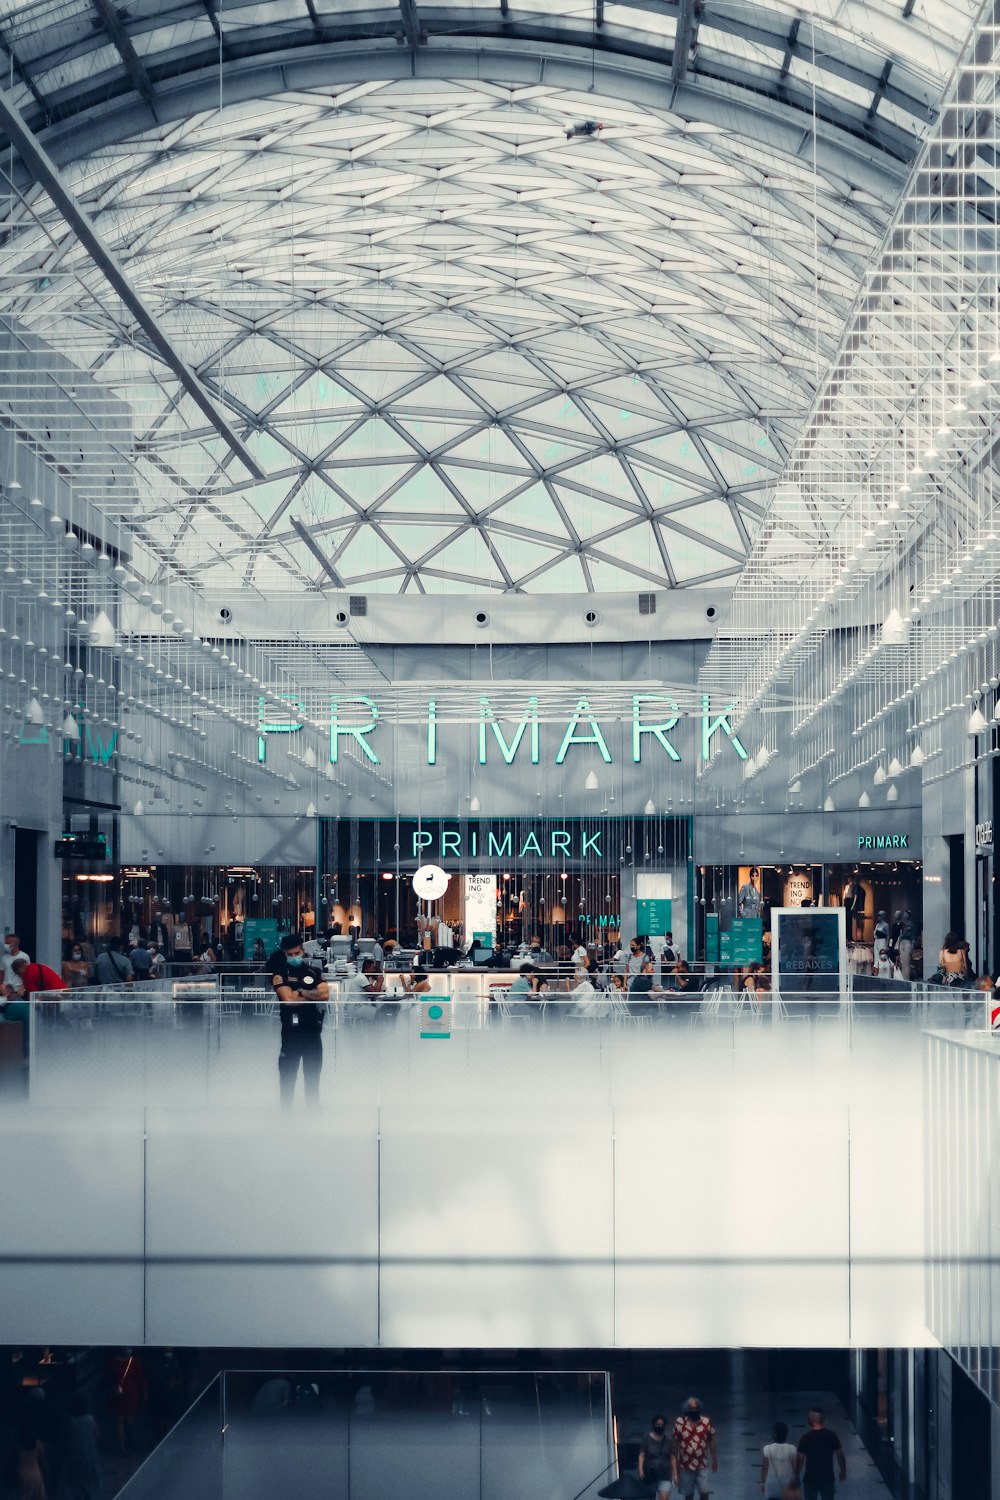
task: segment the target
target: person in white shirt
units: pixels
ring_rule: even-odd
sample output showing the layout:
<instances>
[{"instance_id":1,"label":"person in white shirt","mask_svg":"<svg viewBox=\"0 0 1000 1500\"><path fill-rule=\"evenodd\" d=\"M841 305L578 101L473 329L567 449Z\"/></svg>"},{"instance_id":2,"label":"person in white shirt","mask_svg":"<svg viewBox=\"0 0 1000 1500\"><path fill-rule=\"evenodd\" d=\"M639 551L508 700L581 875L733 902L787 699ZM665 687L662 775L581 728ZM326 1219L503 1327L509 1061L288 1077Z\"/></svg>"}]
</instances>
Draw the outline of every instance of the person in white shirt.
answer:
<instances>
[{"instance_id":1,"label":"person in white shirt","mask_svg":"<svg viewBox=\"0 0 1000 1500\"><path fill-rule=\"evenodd\" d=\"M885 947L881 946L876 950L875 975L881 979L892 979L894 975L894 966Z\"/></svg>"},{"instance_id":2,"label":"person in white shirt","mask_svg":"<svg viewBox=\"0 0 1000 1500\"><path fill-rule=\"evenodd\" d=\"M16 933L10 932L5 937L5 951L2 957L3 975L3 983L14 992L19 994L22 987L20 979L13 969L13 959L21 957L30 962L30 955L21 947L19 938Z\"/></svg>"},{"instance_id":3,"label":"person in white shirt","mask_svg":"<svg viewBox=\"0 0 1000 1500\"><path fill-rule=\"evenodd\" d=\"M579 1016L592 1016L598 1014L601 1008L601 1001L586 967L581 965L574 970L574 984L568 993L574 1000L572 1013Z\"/></svg>"},{"instance_id":4,"label":"person in white shirt","mask_svg":"<svg viewBox=\"0 0 1000 1500\"><path fill-rule=\"evenodd\" d=\"M761 1494L768 1500L780 1500L786 1486L793 1477L796 1447L787 1441L788 1425L780 1420L774 1424L772 1442L763 1447L760 1481Z\"/></svg>"},{"instance_id":5,"label":"person in white shirt","mask_svg":"<svg viewBox=\"0 0 1000 1500\"><path fill-rule=\"evenodd\" d=\"M629 955L625 972L631 976L640 974L646 961L646 956L644 948L638 937L631 939Z\"/></svg>"}]
</instances>

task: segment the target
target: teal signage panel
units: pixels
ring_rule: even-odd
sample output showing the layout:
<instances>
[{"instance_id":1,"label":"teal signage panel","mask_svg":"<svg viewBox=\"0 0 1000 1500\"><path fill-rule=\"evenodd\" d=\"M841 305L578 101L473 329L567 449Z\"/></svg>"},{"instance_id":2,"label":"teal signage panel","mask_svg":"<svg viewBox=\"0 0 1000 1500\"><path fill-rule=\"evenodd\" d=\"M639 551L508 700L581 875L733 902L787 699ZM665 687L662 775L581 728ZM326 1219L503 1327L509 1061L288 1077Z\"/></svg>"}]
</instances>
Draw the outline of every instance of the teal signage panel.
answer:
<instances>
[{"instance_id":1,"label":"teal signage panel","mask_svg":"<svg viewBox=\"0 0 1000 1500\"><path fill-rule=\"evenodd\" d=\"M637 930L639 934L663 936L672 930L672 900L668 898L660 898L646 899L637 900Z\"/></svg>"},{"instance_id":2,"label":"teal signage panel","mask_svg":"<svg viewBox=\"0 0 1000 1500\"><path fill-rule=\"evenodd\" d=\"M763 961L763 923L761 918L735 918L732 923L731 936L731 962L740 966Z\"/></svg>"},{"instance_id":3,"label":"teal signage panel","mask_svg":"<svg viewBox=\"0 0 1000 1500\"><path fill-rule=\"evenodd\" d=\"M715 913L706 913L705 922L705 959L707 963L718 963L720 959L720 938L719 915Z\"/></svg>"}]
</instances>

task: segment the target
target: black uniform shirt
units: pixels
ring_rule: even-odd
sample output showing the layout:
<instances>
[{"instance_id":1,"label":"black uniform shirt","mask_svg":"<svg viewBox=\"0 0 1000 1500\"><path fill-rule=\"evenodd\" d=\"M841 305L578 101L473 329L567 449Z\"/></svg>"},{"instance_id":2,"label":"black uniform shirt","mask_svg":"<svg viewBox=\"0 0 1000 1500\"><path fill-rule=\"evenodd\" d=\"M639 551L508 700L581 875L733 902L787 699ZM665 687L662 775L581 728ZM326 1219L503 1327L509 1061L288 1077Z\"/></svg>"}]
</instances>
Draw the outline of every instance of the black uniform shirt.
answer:
<instances>
[{"instance_id":1,"label":"black uniform shirt","mask_svg":"<svg viewBox=\"0 0 1000 1500\"><path fill-rule=\"evenodd\" d=\"M269 962L269 968L277 984L287 987L302 994L303 1004L279 1001L279 1011L282 1030L310 1031L319 1032L322 1028L326 1003L309 998L322 981L321 973L304 961L301 965L290 964L285 954L274 954Z\"/></svg>"}]
</instances>

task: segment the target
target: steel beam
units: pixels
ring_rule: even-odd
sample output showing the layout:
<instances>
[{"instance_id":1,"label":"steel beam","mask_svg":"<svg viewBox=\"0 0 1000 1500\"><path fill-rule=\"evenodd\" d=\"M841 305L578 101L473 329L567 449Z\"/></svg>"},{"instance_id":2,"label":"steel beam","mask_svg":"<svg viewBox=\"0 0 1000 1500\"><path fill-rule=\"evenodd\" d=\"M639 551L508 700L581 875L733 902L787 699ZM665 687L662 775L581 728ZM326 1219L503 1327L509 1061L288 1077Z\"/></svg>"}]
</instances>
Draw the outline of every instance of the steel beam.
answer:
<instances>
[{"instance_id":1,"label":"steel beam","mask_svg":"<svg viewBox=\"0 0 1000 1500\"><path fill-rule=\"evenodd\" d=\"M671 68L672 81L676 86L684 82L696 31L699 7L698 0L679 0L678 11Z\"/></svg>"},{"instance_id":2,"label":"steel beam","mask_svg":"<svg viewBox=\"0 0 1000 1500\"><path fill-rule=\"evenodd\" d=\"M304 525L298 518L292 517L290 523L300 539L316 559L335 587L342 590L346 585L328 557L323 551Z\"/></svg>"},{"instance_id":3,"label":"steel beam","mask_svg":"<svg viewBox=\"0 0 1000 1500\"><path fill-rule=\"evenodd\" d=\"M153 86L145 67L137 54L121 20L118 12L111 0L93 0L93 4L105 31L112 41L122 60L132 84L148 106L155 121L159 122Z\"/></svg>"},{"instance_id":4,"label":"steel beam","mask_svg":"<svg viewBox=\"0 0 1000 1500\"><path fill-rule=\"evenodd\" d=\"M0 89L0 126L29 173L46 192L57 210L114 292L133 316L159 355L212 426L254 478L262 481L267 476L217 406L194 372L176 350L130 281L113 253L64 180L59 170L28 126L7 91Z\"/></svg>"},{"instance_id":5,"label":"steel beam","mask_svg":"<svg viewBox=\"0 0 1000 1500\"><path fill-rule=\"evenodd\" d=\"M398 0L406 41L409 46L415 48L422 44L424 40L424 34L415 0Z\"/></svg>"}]
</instances>

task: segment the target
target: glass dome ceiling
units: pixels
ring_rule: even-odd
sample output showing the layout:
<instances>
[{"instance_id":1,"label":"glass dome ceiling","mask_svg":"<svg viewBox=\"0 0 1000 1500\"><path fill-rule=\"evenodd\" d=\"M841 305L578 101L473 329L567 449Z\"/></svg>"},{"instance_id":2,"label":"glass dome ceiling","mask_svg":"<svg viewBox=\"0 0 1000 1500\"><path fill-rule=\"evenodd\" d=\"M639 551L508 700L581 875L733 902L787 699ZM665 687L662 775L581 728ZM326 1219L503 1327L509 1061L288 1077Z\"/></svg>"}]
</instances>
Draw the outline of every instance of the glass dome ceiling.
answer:
<instances>
[{"instance_id":1,"label":"glass dome ceiling","mask_svg":"<svg viewBox=\"0 0 1000 1500\"><path fill-rule=\"evenodd\" d=\"M134 327L41 187L25 185L8 213L6 311L124 400L134 414L132 459L143 506L128 520L137 548L196 585L274 589L314 586L411 593L517 589L544 593L682 587L738 575L782 464L838 347L864 268L882 237L895 194L954 52L947 29L969 29L963 7L918 8L892 82L878 52L901 42L899 7L871 6L797 19L764 4L755 38L721 7L705 8L691 72L738 70L741 86L766 96L781 28L811 28L810 61L795 53L783 77L813 111L791 127L775 104L758 109L756 130L738 112L681 110L668 90L655 105L650 91L504 81L502 52L488 56L495 77L365 78L224 101L186 109L147 130L62 146L65 177L159 323L237 429L265 477L255 482ZM77 7L63 4L49 30L26 22L52 6L20 10L18 92L26 117L43 101L50 121L69 120L100 98L137 113L120 47L96 48ZM208 19L137 4L124 15L140 74L154 82L166 56L197 48ZM615 24L672 47L679 7L607 6ZM256 37L265 18L292 29L301 8L292 2L233 12L228 23ZM565 133L586 118L604 125L594 139ZM548 21L574 24L575 9L546 5ZM348 27L348 7L333 4L330 19Z\"/></svg>"}]
</instances>

